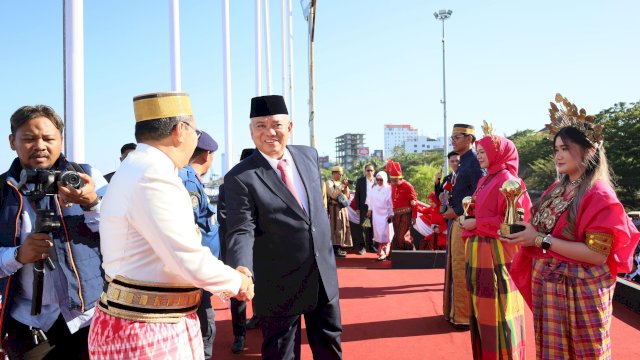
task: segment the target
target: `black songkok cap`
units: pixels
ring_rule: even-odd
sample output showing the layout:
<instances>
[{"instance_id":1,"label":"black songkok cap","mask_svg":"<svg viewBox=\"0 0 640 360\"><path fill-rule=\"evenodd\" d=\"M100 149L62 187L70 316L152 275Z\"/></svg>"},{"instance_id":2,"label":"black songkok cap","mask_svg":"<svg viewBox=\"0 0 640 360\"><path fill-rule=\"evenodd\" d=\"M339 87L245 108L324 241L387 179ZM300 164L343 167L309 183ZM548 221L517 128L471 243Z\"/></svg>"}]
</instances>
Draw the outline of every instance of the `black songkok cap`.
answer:
<instances>
[{"instance_id":1,"label":"black songkok cap","mask_svg":"<svg viewBox=\"0 0 640 360\"><path fill-rule=\"evenodd\" d=\"M240 161L241 161L253 154L254 150L253 148L246 148L241 151Z\"/></svg>"},{"instance_id":2,"label":"black songkok cap","mask_svg":"<svg viewBox=\"0 0 640 360\"><path fill-rule=\"evenodd\" d=\"M279 95L268 95L266 96L261 96L252 98L251 105L250 118L283 114L289 114L283 97Z\"/></svg>"}]
</instances>

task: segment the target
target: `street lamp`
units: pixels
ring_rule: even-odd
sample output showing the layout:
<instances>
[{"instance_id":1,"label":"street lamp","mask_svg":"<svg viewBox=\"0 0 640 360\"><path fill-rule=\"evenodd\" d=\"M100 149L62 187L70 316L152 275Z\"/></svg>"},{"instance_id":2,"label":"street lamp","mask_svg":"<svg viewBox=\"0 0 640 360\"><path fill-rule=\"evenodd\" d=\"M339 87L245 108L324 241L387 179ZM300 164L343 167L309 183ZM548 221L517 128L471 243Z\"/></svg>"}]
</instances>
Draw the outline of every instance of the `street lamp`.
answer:
<instances>
[{"instance_id":1,"label":"street lamp","mask_svg":"<svg viewBox=\"0 0 640 360\"><path fill-rule=\"evenodd\" d=\"M310 146L316 149L315 128L315 120L314 99L315 95L314 90L315 85L314 82L314 37L315 27L316 5L316 0L302 0L300 1L305 19L308 23L308 50L309 72L309 119L310 141Z\"/></svg>"},{"instance_id":2,"label":"street lamp","mask_svg":"<svg viewBox=\"0 0 640 360\"><path fill-rule=\"evenodd\" d=\"M443 105L443 112L444 132L443 147L444 159L443 176L446 176L448 173L448 162L447 155L448 151L447 140L448 142L447 133L446 103L446 90L445 67L445 34L444 30L445 28L444 24L447 19L452 15L452 10L446 10L442 9L437 12L434 12L434 17L438 20L442 20L442 58L443 80L443 99L440 101Z\"/></svg>"}]
</instances>

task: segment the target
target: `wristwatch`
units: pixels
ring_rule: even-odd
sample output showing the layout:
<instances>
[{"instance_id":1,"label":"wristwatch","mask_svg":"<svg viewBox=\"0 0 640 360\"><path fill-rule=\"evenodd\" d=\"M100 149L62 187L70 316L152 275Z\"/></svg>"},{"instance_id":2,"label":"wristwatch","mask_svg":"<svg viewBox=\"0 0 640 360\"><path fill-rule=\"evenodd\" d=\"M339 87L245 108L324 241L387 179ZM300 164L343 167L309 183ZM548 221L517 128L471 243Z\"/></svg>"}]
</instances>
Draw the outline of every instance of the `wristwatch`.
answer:
<instances>
[{"instance_id":1,"label":"wristwatch","mask_svg":"<svg viewBox=\"0 0 640 360\"><path fill-rule=\"evenodd\" d=\"M85 206L83 205L81 205L81 209L84 211L90 211L94 210L101 201L102 197L101 196L97 196L96 199L92 203Z\"/></svg>"},{"instance_id":2,"label":"wristwatch","mask_svg":"<svg viewBox=\"0 0 640 360\"><path fill-rule=\"evenodd\" d=\"M19 246L15 248L14 253L14 260L21 264L22 264L18 259L18 254L20 246Z\"/></svg>"},{"instance_id":3,"label":"wristwatch","mask_svg":"<svg viewBox=\"0 0 640 360\"><path fill-rule=\"evenodd\" d=\"M550 249L551 245L551 234L547 234L542 238L541 247L544 251L546 251Z\"/></svg>"}]
</instances>

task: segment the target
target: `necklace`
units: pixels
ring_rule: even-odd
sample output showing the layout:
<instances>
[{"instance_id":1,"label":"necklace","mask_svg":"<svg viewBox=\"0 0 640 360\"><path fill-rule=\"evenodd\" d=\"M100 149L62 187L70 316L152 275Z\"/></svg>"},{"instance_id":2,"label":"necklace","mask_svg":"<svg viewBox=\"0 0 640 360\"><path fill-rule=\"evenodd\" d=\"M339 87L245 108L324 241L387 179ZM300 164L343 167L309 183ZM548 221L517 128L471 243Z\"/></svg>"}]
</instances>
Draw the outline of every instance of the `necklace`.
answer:
<instances>
[{"instance_id":1,"label":"necklace","mask_svg":"<svg viewBox=\"0 0 640 360\"><path fill-rule=\"evenodd\" d=\"M571 180L568 178L569 179L568 181L571 186L575 187L581 184L581 183L584 179L584 176L580 176L579 178L575 180Z\"/></svg>"}]
</instances>

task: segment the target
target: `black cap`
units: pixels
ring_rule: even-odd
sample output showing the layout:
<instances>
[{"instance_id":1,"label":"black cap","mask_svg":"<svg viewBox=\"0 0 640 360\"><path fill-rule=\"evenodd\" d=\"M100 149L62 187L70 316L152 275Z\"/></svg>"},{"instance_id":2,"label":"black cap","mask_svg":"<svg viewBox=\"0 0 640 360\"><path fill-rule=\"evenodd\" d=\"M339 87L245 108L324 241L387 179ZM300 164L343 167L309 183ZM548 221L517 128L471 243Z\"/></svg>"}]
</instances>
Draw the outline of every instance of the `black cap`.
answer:
<instances>
[{"instance_id":1,"label":"black cap","mask_svg":"<svg viewBox=\"0 0 640 360\"><path fill-rule=\"evenodd\" d=\"M288 114L288 112L284 98L280 95L269 95L265 96L261 96L252 98L251 105L250 118L283 114Z\"/></svg>"},{"instance_id":2,"label":"black cap","mask_svg":"<svg viewBox=\"0 0 640 360\"><path fill-rule=\"evenodd\" d=\"M197 148L200 149L207 151L214 152L218 149L218 145L216 141L208 134L204 131L200 131L200 135L198 139Z\"/></svg>"},{"instance_id":3,"label":"black cap","mask_svg":"<svg viewBox=\"0 0 640 360\"><path fill-rule=\"evenodd\" d=\"M250 156L254 151L254 149L252 148L246 148L241 151L240 161L241 161Z\"/></svg>"}]
</instances>

